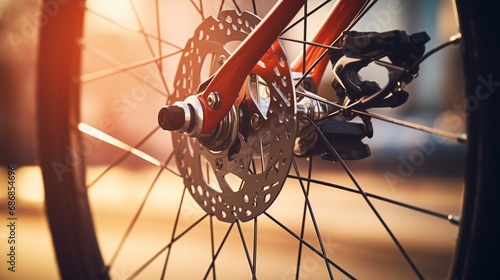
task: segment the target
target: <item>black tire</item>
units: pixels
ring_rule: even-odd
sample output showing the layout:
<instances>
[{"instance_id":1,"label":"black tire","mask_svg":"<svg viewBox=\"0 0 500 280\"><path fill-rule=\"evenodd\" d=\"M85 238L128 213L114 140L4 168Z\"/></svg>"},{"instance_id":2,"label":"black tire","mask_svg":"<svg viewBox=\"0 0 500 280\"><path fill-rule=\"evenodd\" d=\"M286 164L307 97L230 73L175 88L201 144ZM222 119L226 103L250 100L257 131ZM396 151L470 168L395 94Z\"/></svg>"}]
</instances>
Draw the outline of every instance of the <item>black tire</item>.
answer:
<instances>
[{"instance_id":1,"label":"black tire","mask_svg":"<svg viewBox=\"0 0 500 280\"><path fill-rule=\"evenodd\" d=\"M84 164L76 154L72 154L70 147L75 147L79 142L79 133L74 129L79 120L79 92L80 58L81 52L78 42L82 35L82 30L84 11L84 1L78 1L74 0L58 6L56 1L44 1L44 5L50 6L54 9L59 9L58 13L41 27L40 34L37 87L39 162L42 168L45 190L46 211L61 277L65 279L109 279L101 256L96 238L86 193L85 181Z\"/></svg>"},{"instance_id":2,"label":"black tire","mask_svg":"<svg viewBox=\"0 0 500 280\"><path fill-rule=\"evenodd\" d=\"M477 108L471 104L472 109L468 111L468 128L467 161L464 198L460 230L454 265L451 274L451 279L492 279L498 276L498 270L500 263L497 253L499 249L498 232L498 226L492 221L500 212L500 180L498 174L500 168L498 144L500 140L499 134L496 130L499 111L496 105L500 100L499 84L500 78L499 68L500 62L498 52L500 45L494 33L498 33L499 19L495 9L484 1L457 1L457 6L463 39L462 50L466 81L466 96L472 103L480 100Z\"/></svg>"}]
</instances>

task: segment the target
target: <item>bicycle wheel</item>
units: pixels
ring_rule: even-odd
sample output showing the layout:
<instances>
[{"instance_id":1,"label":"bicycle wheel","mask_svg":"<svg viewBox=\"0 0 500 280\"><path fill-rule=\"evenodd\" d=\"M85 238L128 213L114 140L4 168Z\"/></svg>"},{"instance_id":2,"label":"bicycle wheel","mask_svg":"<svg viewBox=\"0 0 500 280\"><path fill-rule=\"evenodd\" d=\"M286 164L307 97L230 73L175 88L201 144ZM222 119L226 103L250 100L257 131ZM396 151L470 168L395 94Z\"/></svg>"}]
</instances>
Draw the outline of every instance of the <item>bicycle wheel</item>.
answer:
<instances>
[{"instance_id":1,"label":"bicycle wheel","mask_svg":"<svg viewBox=\"0 0 500 280\"><path fill-rule=\"evenodd\" d=\"M297 152L296 136L304 126L297 118L296 104L304 100L292 85L296 74L291 72L287 60L302 50L286 43L284 38L268 52L269 61L262 64L269 70L249 75L239 94L249 98L237 101L215 136L194 138L175 132L169 133L158 130L157 113L162 105L184 100L224 64L233 51L274 4L267 1L176 2L168 1L126 1L122 3L90 1L47 1L42 8L52 16L41 28L38 72L38 110L40 161L44 177L46 208L61 276L66 279L163 278L307 278L443 278L451 264L450 278L495 275L489 252L495 250L495 232L483 213L497 213L495 182L496 158L492 151L497 136L489 127L494 127L497 77L492 31L494 18L486 5L457 2L461 27L466 86L467 146L466 182L458 243L453 240L458 228L448 222L449 216L425 208L450 209L458 206L441 207L444 202L428 202L425 195L419 200L416 195L426 181L413 174L423 158L395 160L402 168L397 175L383 170L379 179L368 174L366 180L353 175L343 159L366 154L365 146L342 146L346 141L320 141L327 132L314 134L311 150L318 148L325 156ZM333 5L327 1L323 3L309 3L302 14L309 14L300 23L298 40L309 39L306 31L317 25L314 20L325 16L319 12ZM405 196L389 188L373 188L371 182L386 182L417 181L417 191ZM422 244L414 234L404 238L397 237L409 232L425 233L448 232L446 252L431 249L440 246L443 239ZM430 157L432 145L417 149L413 144L408 155ZM129 172L138 172L148 183L121 179ZM414 222L401 224L394 213ZM356 197L356 202L343 203L348 197ZM300 86L313 91L307 81ZM377 12L374 17L395 14ZM414 92L410 98L419 99L419 92ZM393 9L384 2L375 5ZM370 217L360 221L355 214ZM359 123L345 128L359 129ZM437 184L449 184L438 179Z\"/></svg>"}]
</instances>

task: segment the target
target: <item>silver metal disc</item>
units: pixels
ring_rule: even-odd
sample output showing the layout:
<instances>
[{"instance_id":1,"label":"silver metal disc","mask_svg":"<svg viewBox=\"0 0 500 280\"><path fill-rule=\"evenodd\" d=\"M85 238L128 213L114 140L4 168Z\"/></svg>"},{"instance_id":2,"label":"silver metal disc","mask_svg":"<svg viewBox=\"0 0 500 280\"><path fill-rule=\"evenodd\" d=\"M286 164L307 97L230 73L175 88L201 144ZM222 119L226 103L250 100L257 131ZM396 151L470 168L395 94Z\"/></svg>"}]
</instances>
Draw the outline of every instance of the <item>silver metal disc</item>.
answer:
<instances>
[{"instance_id":1,"label":"silver metal disc","mask_svg":"<svg viewBox=\"0 0 500 280\"><path fill-rule=\"evenodd\" d=\"M264 55L249 75L239 91L239 96L232 109L212 135L204 135L198 139L179 133L172 133L177 165L186 187L194 199L208 214L216 216L219 220L229 222L250 220L258 216L269 207L278 195L288 174L292 158L294 142L297 129L295 92L287 59L280 44L276 42ZM220 13L217 18L210 17L203 21L185 47L177 70L174 93L169 97L168 105L197 93L199 86L215 72L260 21L258 17L248 12L239 13L233 10L227 10Z\"/></svg>"}]
</instances>

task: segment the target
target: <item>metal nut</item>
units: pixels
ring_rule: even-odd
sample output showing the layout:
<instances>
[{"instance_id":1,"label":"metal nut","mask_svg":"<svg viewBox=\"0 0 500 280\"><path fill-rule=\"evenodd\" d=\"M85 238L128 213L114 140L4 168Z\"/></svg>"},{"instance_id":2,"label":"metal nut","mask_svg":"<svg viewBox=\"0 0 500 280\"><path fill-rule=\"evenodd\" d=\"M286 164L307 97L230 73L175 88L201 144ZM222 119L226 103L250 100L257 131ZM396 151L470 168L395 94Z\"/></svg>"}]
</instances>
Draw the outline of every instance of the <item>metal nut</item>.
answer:
<instances>
[{"instance_id":1,"label":"metal nut","mask_svg":"<svg viewBox=\"0 0 500 280\"><path fill-rule=\"evenodd\" d=\"M254 113L251 118L250 121L250 125L251 123L252 128L257 129L260 127L260 118L258 114L256 113Z\"/></svg>"},{"instance_id":2,"label":"metal nut","mask_svg":"<svg viewBox=\"0 0 500 280\"><path fill-rule=\"evenodd\" d=\"M217 158L215 161L215 166L216 170L221 170L223 167L223 162L221 158Z\"/></svg>"},{"instance_id":3,"label":"metal nut","mask_svg":"<svg viewBox=\"0 0 500 280\"><path fill-rule=\"evenodd\" d=\"M210 108L214 110L218 108L220 105L221 100L220 98L220 94L217 92L210 92L207 98L207 104L209 107Z\"/></svg>"}]
</instances>

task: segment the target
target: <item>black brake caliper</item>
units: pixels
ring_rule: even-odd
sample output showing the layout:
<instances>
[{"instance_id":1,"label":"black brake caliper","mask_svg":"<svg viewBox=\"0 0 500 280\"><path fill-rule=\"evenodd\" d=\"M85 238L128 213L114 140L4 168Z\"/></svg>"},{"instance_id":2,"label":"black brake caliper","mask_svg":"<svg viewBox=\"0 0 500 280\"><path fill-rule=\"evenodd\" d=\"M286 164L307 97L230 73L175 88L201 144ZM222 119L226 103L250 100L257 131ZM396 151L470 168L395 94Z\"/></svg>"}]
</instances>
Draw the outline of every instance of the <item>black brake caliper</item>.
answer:
<instances>
[{"instance_id":1,"label":"black brake caliper","mask_svg":"<svg viewBox=\"0 0 500 280\"><path fill-rule=\"evenodd\" d=\"M409 94L405 89L406 85L411 82L418 73L418 63L425 51L425 45L430 39L426 32L421 32L409 35L405 31L395 30L381 33L349 31L344 32L338 44L342 51L332 51L331 56L333 66L334 79L332 85L339 99L339 103L347 107L358 110L364 110L375 107L389 107L393 108L401 105L407 101ZM329 118L325 123L321 125L321 129L332 146L336 148L343 159L360 159L370 156L369 147L361 141L364 137L372 138L373 130L370 118L361 116L363 123L356 123L345 121L357 117L348 110L342 113L345 119ZM360 70L373 62L387 69L389 78L387 83L383 88L376 81L363 80L359 74ZM325 159L336 160L328 149L323 149ZM379 60L386 57L389 61Z\"/></svg>"},{"instance_id":2,"label":"black brake caliper","mask_svg":"<svg viewBox=\"0 0 500 280\"><path fill-rule=\"evenodd\" d=\"M362 100L363 105L356 109L366 109L374 107L396 107L402 105L408 98L408 92L404 91L404 86L412 81L418 72L419 68L415 63L421 58L425 51L425 45L430 39L426 32L422 32L409 35L404 31L397 30L380 33L348 31L344 32L340 40L342 52L332 53L331 59L334 66L334 78L332 85L342 103L346 105ZM372 61L388 69L389 80L385 87L381 88L376 82L362 80L358 72ZM390 62L380 61L385 57L389 58Z\"/></svg>"}]
</instances>

